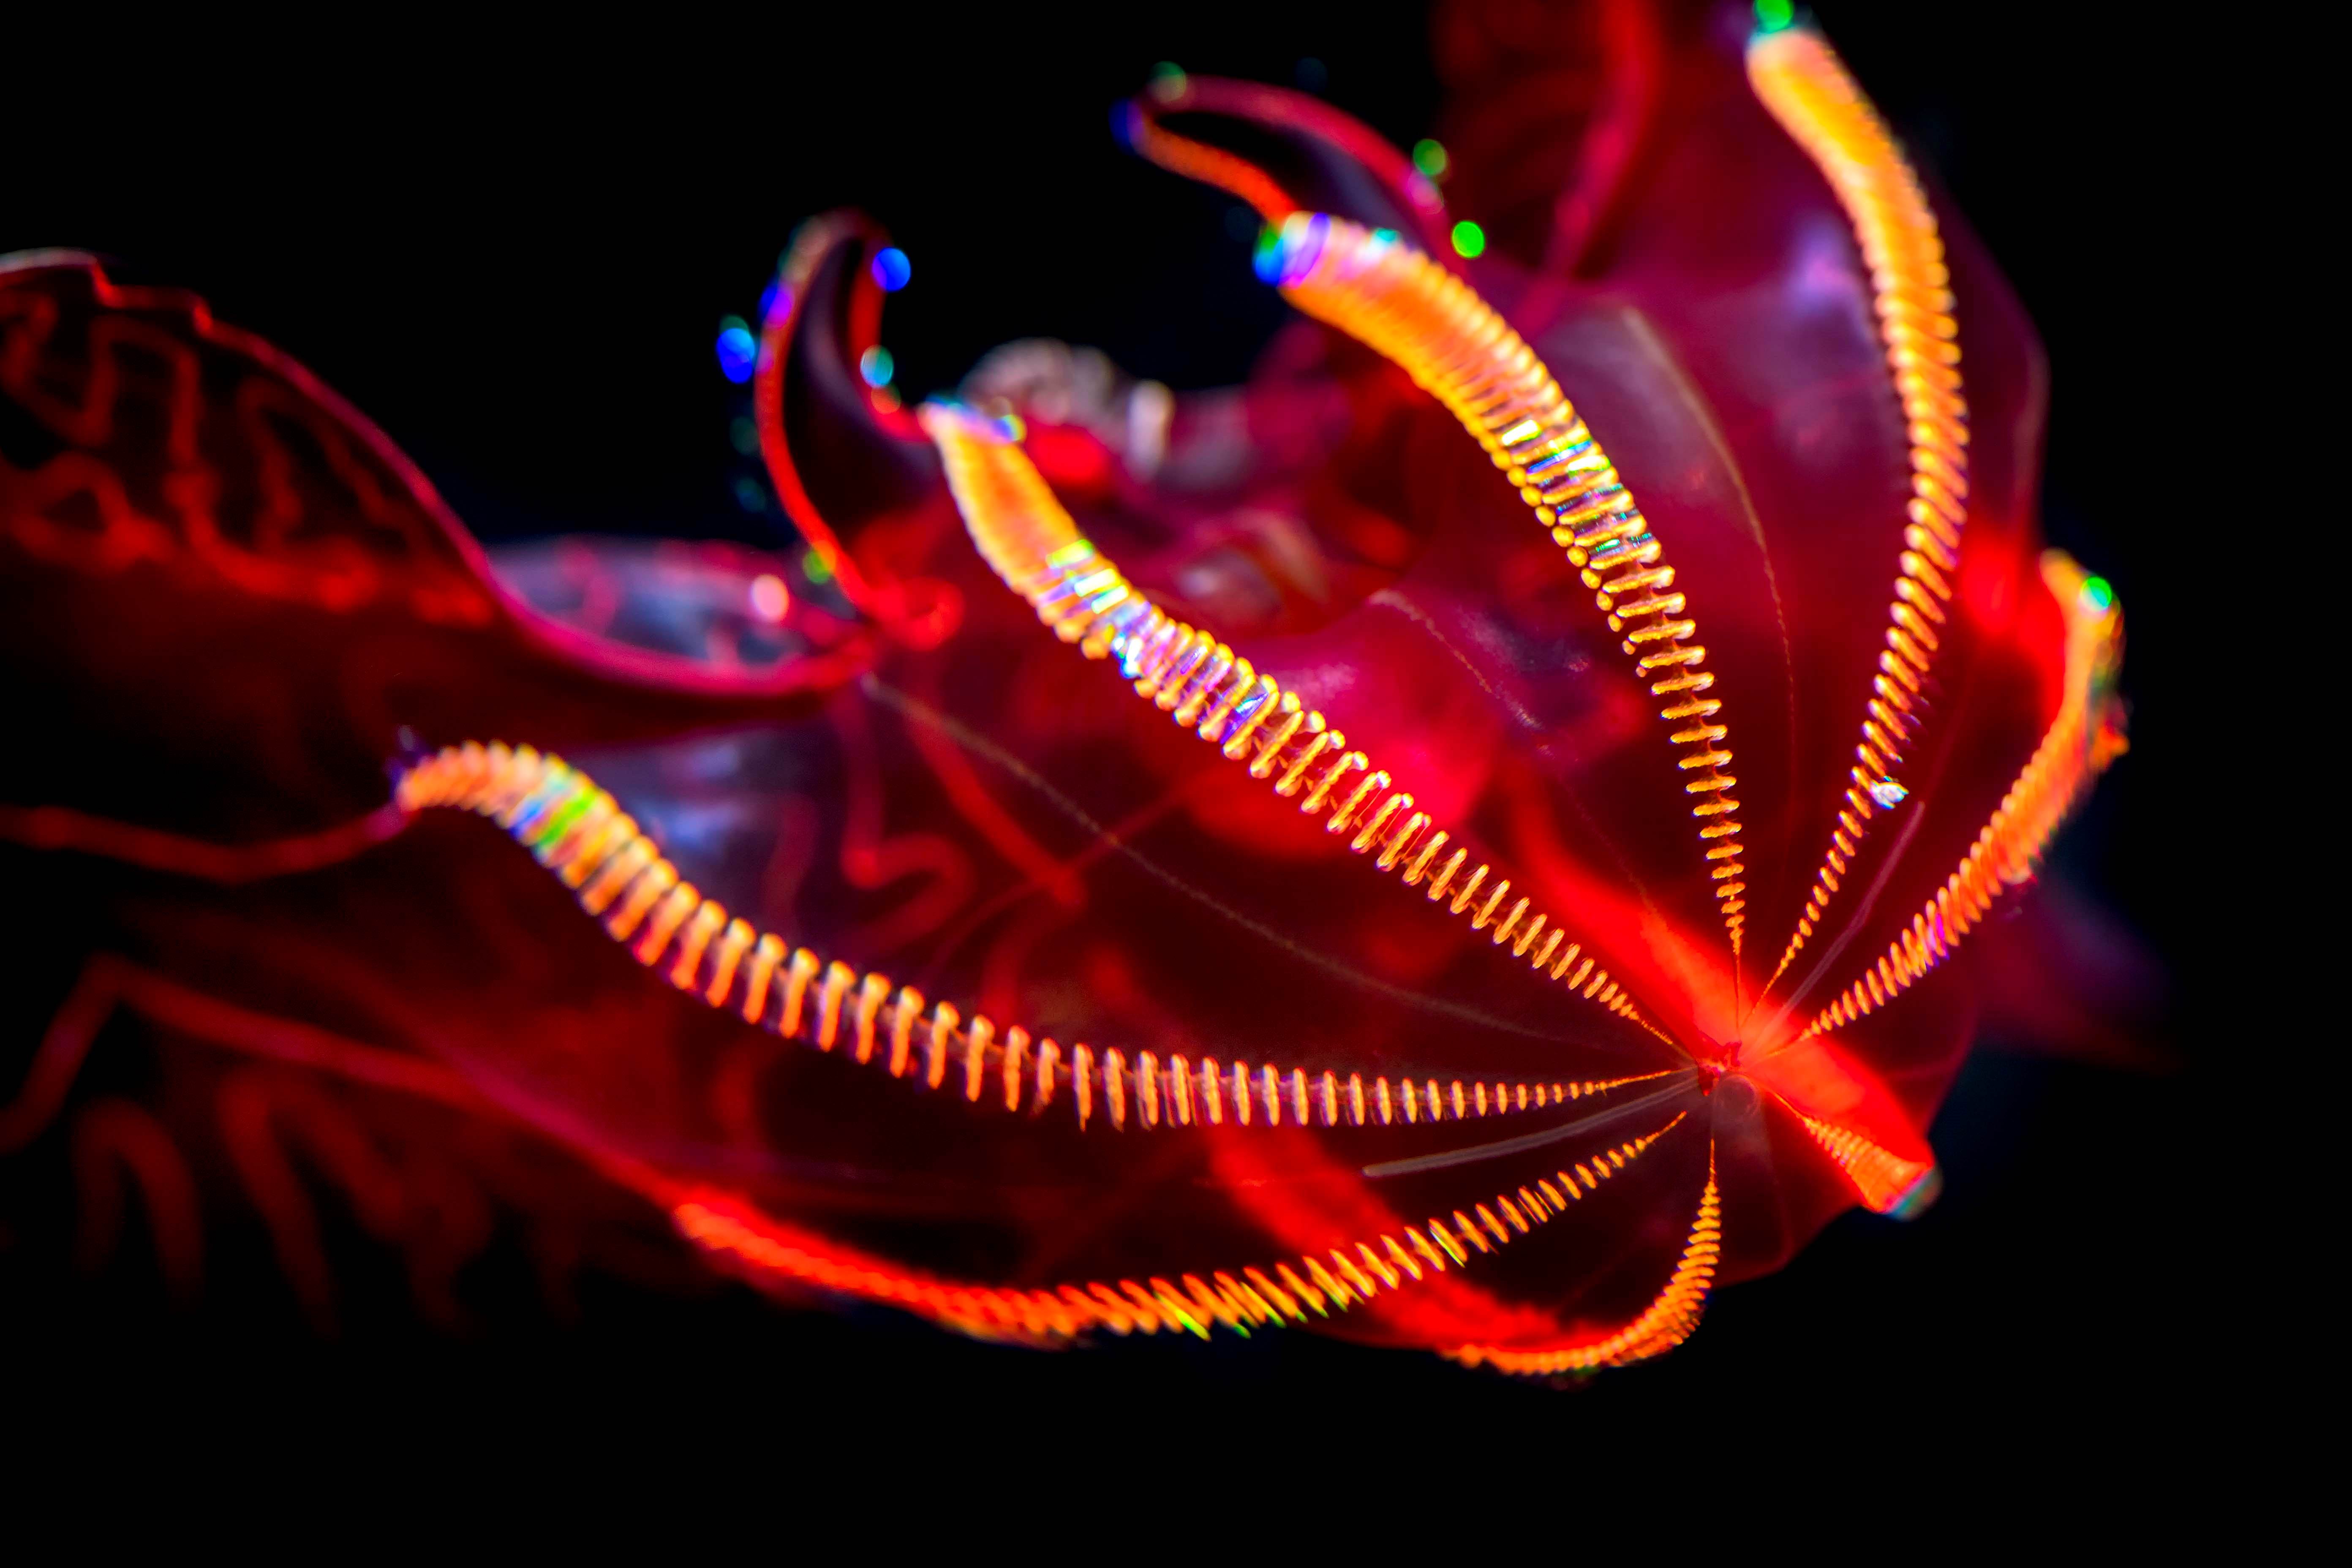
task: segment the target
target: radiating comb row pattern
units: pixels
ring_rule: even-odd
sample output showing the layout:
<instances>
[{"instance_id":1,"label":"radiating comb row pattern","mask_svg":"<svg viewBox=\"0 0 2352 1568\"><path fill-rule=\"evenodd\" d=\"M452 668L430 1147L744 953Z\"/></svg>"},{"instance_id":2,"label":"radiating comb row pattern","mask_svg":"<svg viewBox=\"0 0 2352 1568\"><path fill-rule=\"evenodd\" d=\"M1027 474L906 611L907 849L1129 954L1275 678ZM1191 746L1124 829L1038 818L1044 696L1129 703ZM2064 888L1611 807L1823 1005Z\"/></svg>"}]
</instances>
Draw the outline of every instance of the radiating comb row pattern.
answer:
<instances>
[{"instance_id":1,"label":"radiating comb row pattern","mask_svg":"<svg viewBox=\"0 0 2352 1568\"><path fill-rule=\"evenodd\" d=\"M435 806L469 810L496 821L562 879L639 962L710 1006L737 1012L745 1021L937 1089L953 1088L969 1102L1039 1114L1064 1105L1083 1130L1102 1119L1115 1130L1227 1126L1393 1126L1538 1111L1664 1076L1664 1071L1610 1079L1538 1082L1406 1077L1204 1059L1059 1044L939 1001L759 932L688 884L610 795L565 762L530 747L467 743L425 757L403 773L395 797L410 812Z\"/></svg>"},{"instance_id":2,"label":"radiating comb row pattern","mask_svg":"<svg viewBox=\"0 0 2352 1568\"><path fill-rule=\"evenodd\" d=\"M1309 817L1327 812L1324 829L1439 901L1536 971L1622 1016L1643 1023L1633 1002L1589 950L1486 861L1473 863L1470 851L1415 805L1414 796L1326 719L1223 643L1161 611L1087 540L1003 423L958 405L927 405L921 416L941 454L950 489L976 548L1000 577L1030 603L1045 624L1092 659L1114 658L1138 692L1298 806Z\"/></svg>"},{"instance_id":3,"label":"radiating comb row pattern","mask_svg":"<svg viewBox=\"0 0 2352 1568\"><path fill-rule=\"evenodd\" d=\"M1676 726L1670 737L1700 831L1720 908L1735 953L1742 943L1746 889L1728 740L1721 700L1705 695L1715 685L1687 600L1657 538L1620 474L1530 346L1463 280L1392 235L1320 215L1294 214L1281 226L1276 259L1281 291L1299 310L1361 340L1401 366L1446 407L1484 447L1568 556L1654 695L1670 700L1660 716Z\"/></svg>"},{"instance_id":4,"label":"radiating comb row pattern","mask_svg":"<svg viewBox=\"0 0 2352 1568\"><path fill-rule=\"evenodd\" d=\"M2121 712L2113 687L2121 648L2121 616L2105 584L2092 578L2059 552L2043 556L2043 578L2064 609L2067 624L2065 692L2050 729L1954 873L1883 955L1811 1023L1808 1033L1826 1033L1884 1006L1949 954L1990 911L2003 890L2030 879L2041 851L2097 774L2126 748Z\"/></svg>"},{"instance_id":5,"label":"radiating comb row pattern","mask_svg":"<svg viewBox=\"0 0 2352 1568\"><path fill-rule=\"evenodd\" d=\"M1050 1038L1029 1049L1026 1031L995 1027L889 984L757 933L688 885L611 795L560 759L530 748L467 742L422 758L402 773L394 798L409 813L437 807L471 811L498 823L551 870L635 957L683 990L782 1035L886 1061L895 1077L915 1069L936 1089L957 1077L967 1100L984 1101L1001 1088L1006 1110L1045 1110L1061 1089L1085 1126L1095 1100L1095 1056L1081 1044L1065 1063ZM1378 1237L1262 1268L1034 1289L960 1283L916 1274L795 1232L720 1191L683 1193L668 1206L681 1233L698 1245L807 1283L908 1308L969 1333L1034 1341L1066 1338L1099 1328L1118 1333L1238 1330L1329 1315L1496 1250L1591 1194L1685 1119L1682 1112L1655 1131L1574 1163L1549 1178ZM1560 1104L1664 1074L1593 1083L1513 1084L1411 1083L1350 1074L1343 1098L1337 1076L1234 1065L1231 1120L1246 1126L1261 1096L1267 1123L1393 1124L1394 1121L1492 1114ZM1101 1056L1100 1095L1113 1126L1128 1125L1129 1093L1143 1126L1222 1123L1225 1077L1215 1065L1139 1053L1131 1077L1117 1050ZM1620 1361L1667 1347L1644 1342L1615 1347Z\"/></svg>"},{"instance_id":6,"label":"radiating comb row pattern","mask_svg":"<svg viewBox=\"0 0 2352 1568\"><path fill-rule=\"evenodd\" d=\"M1874 313L1908 431L1912 491L1886 639L1865 709L1856 761L1828 850L1774 977L1785 971L1815 929L1875 816L1904 797L1894 778L1925 719L1925 684L1946 629L1966 515L1968 429L1952 294L1937 226L1917 179L1879 117L1823 38L1806 28L1759 33L1747 50L1748 70L1757 97L1821 169L1849 216L1872 280Z\"/></svg>"},{"instance_id":7,"label":"radiating comb row pattern","mask_svg":"<svg viewBox=\"0 0 2352 1568\"><path fill-rule=\"evenodd\" d=\"M792 1231L724 1193L684 1194L669 1206L680 1232L700 1246L802 1282L911 1310L975 1336L1051 1342L1102 1329L1118 1334L1189 1331L1204 1339L1218 1325L1241 1333L1346 1310L1506 1247L1600 1189L1685 1120L1681 1112L1657 1131L1600 1152L1557 1174L1483 1203L1386 1234L1263 1268L1063 1286L1051 1289L991 1287L937 1279L847 1252ZM1659 1298L1627 1328L1571 1353L1577 1367L1621 1364L1664 1351L1686 1337L1705 1300L1706 1278L1694 1289L1690 1250ZM1710 1181L1693 1237L1715 1232L1711 1149ZM1496 1353L1486 1358L1507 1372L1518 1369Z\"/></svg>"}]
</instances>

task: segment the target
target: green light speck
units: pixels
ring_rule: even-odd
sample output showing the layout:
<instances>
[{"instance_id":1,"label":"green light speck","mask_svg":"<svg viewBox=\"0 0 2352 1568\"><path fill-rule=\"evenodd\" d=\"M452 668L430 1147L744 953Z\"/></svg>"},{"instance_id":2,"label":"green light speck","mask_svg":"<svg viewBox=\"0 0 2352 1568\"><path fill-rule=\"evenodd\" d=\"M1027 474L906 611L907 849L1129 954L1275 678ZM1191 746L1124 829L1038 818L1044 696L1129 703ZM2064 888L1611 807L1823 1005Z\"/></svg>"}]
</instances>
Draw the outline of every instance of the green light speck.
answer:
<instances>
[{"instance_id":1,"label":"green light speck","mask_svg":"<svg viewBox=\"0 0 2352 1568\"><path fill-rule=\"evenodd\" d=\"M2081 597L2089 606L2103 613L2113 605L2115 596L2111 584L2103 577L2092 576L2085 579L2080 590Z\"/></svg>"},{"instance_id":2,"label":"green light speck","mask_svg":"<svg viewBox=\"0 0 2352 1568\"><path fill-rule=\"evenodd\" d=\"M1794 6L1791 0L1755 0L1754 10L1759 30L1766 32L1776 32L1790 26L1794 19Z\"/></svg>"},{"instance_id":3,"label":"green light speck","mask_svg":"<svg viewBox=\"0 0 2352 1568\"><path fill-rule=\"evenodd\" d=\"M1486 246L1486 238L1479 224L1465 219L1456 223L1451 232L1452 244L1457 254L1465 258L1475 258L1482 255Z\"/></svg>"},{"instance_id":4,"label":"green light speck","mask_svg":"<svg viewBox=\"0 0 2352 1568\"><path fill-rule=\"evenodd\" d=\"M1433 139L1423 139L1414 144L1411 155L1412 163L1423 174L1433 180L1443 179L1449 166L1448 154L1441 143Z\"/></svg>"}]
</instances>

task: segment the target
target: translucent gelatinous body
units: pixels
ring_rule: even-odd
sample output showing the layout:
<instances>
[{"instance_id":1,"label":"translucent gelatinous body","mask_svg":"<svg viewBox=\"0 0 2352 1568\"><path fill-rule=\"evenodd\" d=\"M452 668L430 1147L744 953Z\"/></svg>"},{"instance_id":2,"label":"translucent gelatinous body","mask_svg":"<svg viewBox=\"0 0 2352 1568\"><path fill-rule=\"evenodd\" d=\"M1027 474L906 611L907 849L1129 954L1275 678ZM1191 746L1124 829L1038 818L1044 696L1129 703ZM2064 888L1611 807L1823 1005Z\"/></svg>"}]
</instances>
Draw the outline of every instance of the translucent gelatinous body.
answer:
<instances>
[{"instance_id":1,"label":"translucent gelatinous body","mask_svg":"<svg viewBox=\"0 0 2352 1568\"><path fill-rule=\"evenodd\" d=\"M564 1173L532 1188L504 1153L457 1163L509 1203L582 1210L623 1194L698 1254L775 1289L887 1301L970 1332L1018 1339L1297 1324L1529 1373L1625 1363L1680 1342L1717 1282L1774 1268L1844 1206L1914 1211L1937 1182L1923 1131L1972 1028L1967 939L2118 749L2119 615L2104 584L2037 548L2031 510L2042 371L2017 307L1949 214L1939 214L1819 37L1647 11L1621 38L1629 86L1587 119L1548 233L1496 193L1493 246L1474 262L1441 245L1452 215L1412 162L1325 107L1272 89L1171 78L1121 117L1138 152L1235 190L1269 219L1260 273L1300 310L1248 387L1179 397L1061 344L1013 344L977 366L959 396L909 410L870 374L887 237L846 215L804 226L771 297L754 371L761 451L822 571L751 552L562 541L488 560L389 443L304 373L182 295L118 289L86 258L22 257L0 269L0 589L8 668L37 697L0 813L24 878L71 878L96 855L132 867L85 977L0 1125L14 1148L56 1114L104 1015L127 1009L220 1052L548 1150ZM393 1132L255 1066L201 1075L237 1169L298 1274L313 1257L274 1138L299 1127L389 1237L422 1222L366 1152ZM189 1208L171 1121L111 1103L77 1124L92 1172L130 1171L153 1210Z\"/></svg>"}]
</instances>

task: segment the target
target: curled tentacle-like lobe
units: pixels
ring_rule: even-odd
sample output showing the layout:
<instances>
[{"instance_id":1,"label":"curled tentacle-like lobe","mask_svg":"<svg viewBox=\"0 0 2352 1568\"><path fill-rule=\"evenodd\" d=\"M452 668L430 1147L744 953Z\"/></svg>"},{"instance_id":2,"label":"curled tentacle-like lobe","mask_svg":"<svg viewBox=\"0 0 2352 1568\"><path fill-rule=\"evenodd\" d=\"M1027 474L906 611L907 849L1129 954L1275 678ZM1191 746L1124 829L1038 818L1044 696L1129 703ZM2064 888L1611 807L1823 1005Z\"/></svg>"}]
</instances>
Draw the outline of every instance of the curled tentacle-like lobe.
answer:
<instances>
[{"instance_id":1,"label":"curled tentacle-like lobe","mask_svg":"<svg viewBox=\"0 0 2352 1568\"><path fill-rule=\"evenodd\" d=\"M1250 203L1272 224L1300 209L1342 214L1372 227L1389 227L1437 254L1448 254L1446 205L1434 183L1393 146L1354 119L1306 94L1247 82L1180 74L1160 79L1114 117L1122 138L1134 151L1174 171L1220 185Z\"/></svg>"},{"instance_id":2,"label":"curled tentacle-like lobe","mask_svg":"<svg viewBox=\"0 0 2352 1568\"><path fill-rule=\"evenodd\" d=\"M1455 110L1454 157L1496 247L1458 268L1427 182L1357 125L1297 96L1188 78L1125 117L1137 149L1244 195L1276 222L1260 259L1300 311L1247 387L1176 396L1071 346L1024 341L975 367L967 398L909 413L855 369L878 331L880 231L839 215L801 230L762 324L758 424L776 488L855 612L832 617L772 556L561 541L509 553L498 576L389 444L291 365L180 298L115 290L88 264L51 258L0 271L0 649L40 694L34 745L8 761L12 867L55 892L95 855L122 863L84 902L138 961L95 965L7 1119L19 1131L56 1111L109 996L230 1054L414 1099L544 1142L716 1263L783 1294L861 1297L1019 1342L1300 1325L1534 1373L1653 1355L1688 1334L1715 1284L1773 1268L1845 1206L1915 1212L1937 1184L1924 1131L1972 1028L1969 943L2120 742L2112 595L2034 537L2042 371L2030 329L1965 230L1906 164L1816 39L1753 46L1737 16L1609 4L1555 40L1607 63L1560 124L1528 110L1549 64L1446 63L1508 89ZM385 1235L424 1233L343 1102L232 1066L211 1110L315 1301L328 1300L281 1144L329 1149Z\"/></svg>"},{"instance_id":3,"label":"curled tentacle-like lobe","mask_svg":"<svg viewBox=\"0 0 2352 1568\"><path fill-rule=\"evenodd\" d=\"M755 405L761 451L787 515L825 559L854 604L888 621L898 621L909 611L896 587L898 555L876 531L938 496L937 466L893 394L865 380L860 361L877 346L885 293L876 259L888 249L887 235L863 215L842 211L810 219L797 230L780 265L762 322L754 376Z\"/></svg>"}]
</instances>

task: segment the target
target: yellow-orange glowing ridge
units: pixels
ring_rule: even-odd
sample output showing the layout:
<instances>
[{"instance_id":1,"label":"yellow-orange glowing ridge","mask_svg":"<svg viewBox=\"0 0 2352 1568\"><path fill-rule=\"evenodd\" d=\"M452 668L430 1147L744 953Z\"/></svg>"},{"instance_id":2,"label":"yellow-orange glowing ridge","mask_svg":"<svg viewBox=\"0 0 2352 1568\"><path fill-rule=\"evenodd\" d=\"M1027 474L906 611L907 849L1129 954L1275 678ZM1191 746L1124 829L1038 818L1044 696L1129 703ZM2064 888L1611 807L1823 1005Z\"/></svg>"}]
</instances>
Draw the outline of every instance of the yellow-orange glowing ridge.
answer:
<instances>
[{"instance_id":1,"label":"yellow-orange glowing ridge","mask_svg":"<svg viewBox=\"0 0 2352 1568\"><path fill-rule=\"evenodd\" d=\"M1234 1063L1229 1081L1217 1064L1138 1053L1131 1070L1119 1052L1035 1043L1017 1026L999 1035L990 1021L854 970L757 932L688 884L611 796L566 763L531 748L466 743L424 757L403 773L394 795L403 810L466 810L494 821L531 851L638 960L681 990L781 1035L951 1090L978 1105L1001 1096L1004 1110L1044 1113L1060 1094L1087 1126L1098 1101L1111 1127L1249 1126L1257 1102L1268 1125L1387 1125L1554 1107L1666 1075L1663 1072L1605 1081L1538 1084L1405 1082L1319 1074ZM1062 1339L1098 1328L1122 1334L1294 1322L1341 1310L1494 1251L1592 1193L1685 1119L1680 1111L1655 1131L1579 1160L1549 1177L1391 1233L1263 1268L1029 1289L939 1279L806 1234L721 1191L682 1187L662 1194L682 1235L756 1268L915 1310L969 1333L1028 1340Z\"/></svg>"},{"instance_id":2,"label":"yellow-orange glowing ridge","mask_svg":"<svg viewBox=\"0 0 2352 1568\"><path fill-rule=\"evenodd\" d=\"M1036 1114L1060 1105L1083 1129L1103 1120L1114 1130L1266 1125L1381 1126L1513 1114L1560 1105L1665 1074L1575 1081L1409 1077L1202 1059L1058 1044L919 993L759 931L688 883L610 795L560 758L524 747L467 742L422 758L403 773L394 795L403 809L450 808L476 812L503 826L577 895L583 910L673 985L767 1029L938 1089L951 1082L968 1101Z\"/></svg>"},{"instance_id":3,"label":"yellow-orange glowing ridge","mask_svg":"<svg viewBox=\"0 0 2352 1568\"><path fill-rule=\"evenodd\" d=\"M1391 773L1349 745L1344 732L1211 634L1168 616L1085 538L1003 423L959 405L931 404L920 415L942 458L950 487L975 547L1001 578L1032 605L1044 623L1091 659L1115 657L1139 693L1286 798L1310 817L1329 809L1323 827L1385 870L1449 908L1535 971L1622 1016L1643 1022L1631 998L1567 930L1524 894L1511 899L1512 881L1460 845L1444 853L1452 838Z\"/></svg>"},{"instance_id":4,"label":"yellow-orange glowing ridge","mask_svg":"<svg viewBox=\"0 0 2352 1568\"><path fill-rule=\"evenodd\" d=\"M1856 761L1825 858L1773 978L1784 972L1812 932L1853 859L1874 817L1896 805L1906 793L1894 777L1926 718L1923 689L1945 627L1966 518L1968 429L1952 293L1937 223L1918 181L1881 120L1824 39L1807 28L1758 34L1746 52L1748 75L1756 96L1821 169L1849 216L1872 280L1874 313L1907 427L1912 491L1886 639L1865 705Z\"/></svg>"},{"instance_id":5,"label":"yellow-orange glowing ridge","mask_svg":"<svg viewBox=\"0 0 2352 1568\"><path fill-rule=\"evenodd\" d=\"M1669 736L1692 807L1735 955L1742 944L1746 889L1727 723L1721 700L1706 695L1715 683L1690 606L1659 540L1621 475L1533 350L1466 282L1393 235L1322 215L1293 213L1282 224L1274 256L1283 295L1301 310L1358 338L1402 367L1443 404L1477 440L1562 549L1654 695L1670 699L1660 717L1678 726Z\"/></svg>"},{"instance_id":6,"label":"yellow-orange glowing ridge","mask_svg":"<svg viewBox=\"0 0 2352 1568\"><path fill-rule=\"evenodd\" d=\"M2121 703L2114 689L2122 647L2122 616L2109 587L2054 550L2042 556L2042 578L2063 609L2066 625L2064 687L2061 706L2044 737L1956 870L1885 952L1811 1021L1807 1033L1825 1033L1885 1005L1951 952L2006 889L2029 880L2042 850L2094 779L2126 748Z\"/></svg>"}]
</instances>

